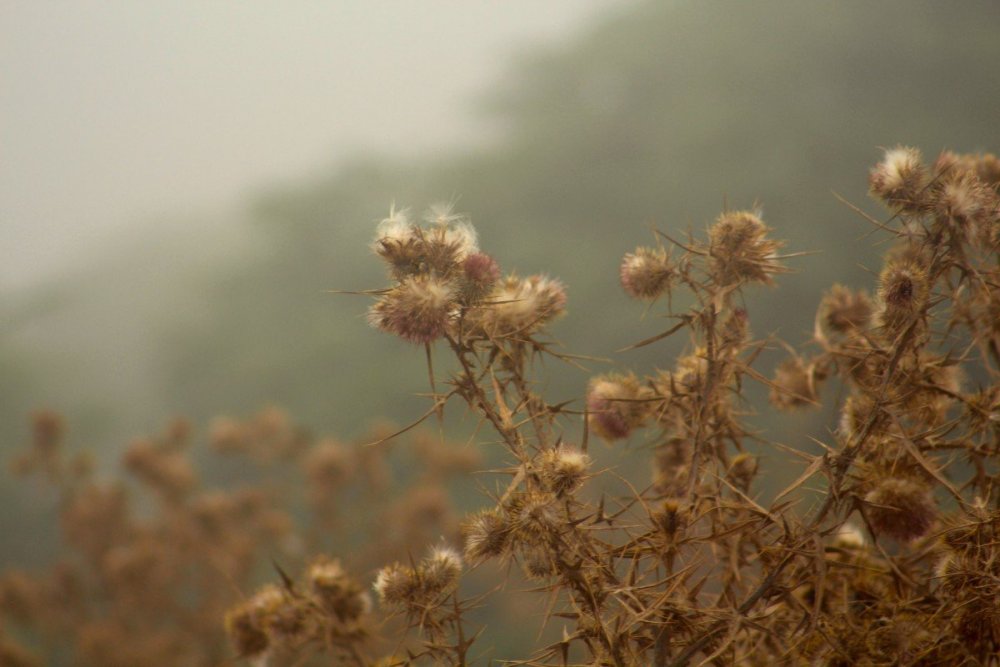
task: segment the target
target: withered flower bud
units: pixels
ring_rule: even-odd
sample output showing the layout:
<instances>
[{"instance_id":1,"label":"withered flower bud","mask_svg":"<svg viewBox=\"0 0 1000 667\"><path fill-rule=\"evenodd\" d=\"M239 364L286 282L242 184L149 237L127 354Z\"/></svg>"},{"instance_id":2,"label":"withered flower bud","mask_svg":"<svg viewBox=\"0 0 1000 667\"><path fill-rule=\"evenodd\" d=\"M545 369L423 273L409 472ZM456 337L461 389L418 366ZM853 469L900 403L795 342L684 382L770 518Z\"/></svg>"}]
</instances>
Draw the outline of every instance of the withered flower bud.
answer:
<instances>
[{"instance_id":1,"label":"withered flower bud","mask_svg":"<svg viewBox=\"0 0 1000 667\"><path fill-rule=\"evenodd\" d=\"M739 307L732 310L723 320L719 330L720 346L725 353L731 355L737 353L746 343L750 334L748 312L743 308Z\"/></svg>"},{"instance_id":2,"label":"withered flower bud","mask_svg":"<svg viewBox=\"0 0 1000 667\"><path fill-rule=\"evenodd\" d=\"M800 358L796 356L785 360L777 367L769 395L770 402L779 409L786 410L810 406L818 406L818 379L814 364L807 364Z\"/></svg>"},{"instance_id":3,"label":"withered flower bud","mask_svg":"<svg viewBox=\"0 0 1000 667\"><path fill-rule=\"evenodd\" d=\"M658 493L668 496L675 496L682 495L685 490L691 463L692 454L690 442L684 438L674 437L655 449L654 468L652 478L653 484Z\"/></svg>"},{"instance_id":4,"label":"withered flower bud","mask_svg":"<svg viewBox=\"0 0 1000 667\"><path fill-rule=\"evenodd\" d=\"M356 620L363 614L370 611L370 600L358 583L347 574L338 561L321 556L309 566L306 576L310 590L326 611L335 615L342 621Z\"/></svg>"},{"instance_id":5,"label":"withered flower bud","mask_svg":"<svg viewBox=\"0 0 1000 667\"><path fill-rule=\"evenodd\" d=\"M476 564L490 558L503 555L506 551L509 543L510 527L501 513L494 509L482 511L471 516L462 524L462 534L464 538L464 553L467 560L472 564Z\"/></svg>"},{"instance_id":6,"label":"withered flower bud","mask_svg":"<svg viewBox=\"0 0 1000 667\"><path fill-rule=\"evenodd\" d=\"M551 554L543 546L533 546L521 549L520 560L524 574L530 579L539 580L544 580L556 574L557 570Z\"/></svg>"},{"instance_id":7,"label":"withered flower bud","mask_svg":"<svg viewBox=\"0 0 1000 667\"><path fill-rule=\"evenodd\" d=\"M396 562L383 568L378 572L373 588L381 604L390 607L414 601L419 593L420 586L415 571Z\"/></svg>"},{"instance_id":8,"label":"withered flower bud","mask_svg":"<svg viewBox=\"0 0 1000 667\"><path fill-rule=\"evenodd\" d=\"M634 253L629 253L624 256L620 269L620 282L626 293L634 298L641 299L655 299L665 292L669 292L671 280L674 275L674 269L670 262L666 251L662 248L637 247Z\"/></svg>"},{"instance_id":9,"label":"withered flower bud","mask_svg":"<svg viewBox=\"0 0 1000 667\"><path fill-rule=\"evenodd\" d=\"M564 313L567 299L565 289L560 281L539 274L523 279L511 274L498 284L485 302L470 314L471 324L487 335L493 337L516 336L526 336L539 330L548 323Z\"/></svg>"},{"instance_id":10,"label":"withered flower bud","mask_svg":"<svg viewBox=\"0 0 1000 667\"><path fill-rule=\"evenodd\" d=\"M864 329L870 324L873 311L873 304L865 291L854 291L840 284L835 284L823 298L819 309L822 322L831 330L841 334Z\"/></svg>"},{"instance_id":11,"label":"withered flower bud","mask_svg":"<svg viewBox=\"0 0 1000 667\"><path fill-rule=\"evenodd\" d=\"M464 303L474 303L482 300L493 289L500 277L500 267L494 259L485 253L476 252L467 256L463 262L459 291Z\"/></svg>"},{"instance_id":12,"label":"withered flower bud","mask_svg":"<svg viewBox=\"0 0 1000 667\"><path fill-rule=\"evenodd\" d=\"M461 558L457 551L448 547L436 547L430 554L421 561L417 572L424 594L430 597L451 593L457 587L463 566Z\"/></svg>"},{"instance_id":13,"label":"withered flower bud","mask_svg":"<svg viewBox=\"0 0 1000 667\"><path fill-rule=\"evenodd\" d=\"M225 619L226 629L238 652L241 657L253 657L263 654L271 646L273 629L271 623L277 611L285 605L285 594L275 586L267 585L255 593L253 597L227 612Z\"/></svg>"},{"instance_id":14,"label":"withered flower bud","mask_svg":"<svg viewBox=\"0 0 1000 667\"><path fill-rule=\"evenodd\" d=\"M547 450L541 454L539 462L539 472L543 482L550 491L559 496L569 493L575 490L582 484L591 462L589 456L575 448L563 445L556 448Z\"/></svg>"},{"instance_id":15,"label":"withered flower bud","mask_svg":"<svg viewBox=\"0 0 1000 667\"><path fill-rule=\"evenodd\" d=\"M665 500L660 510L653 515L653 520L656 526L660 528L669 539L673 539L679 531L683 530L687 523L688 515L687 511L683 505L677 501L672 499Z\"/></svg>"},{"instance_id":16,"label":"withered flower bud","mask_svg":"<svg viewBox=\"0 0 1000 667\"><path fill-rule=\"evenodd\" d=\"M448 284L438 279L428 276L416 276L405 280L375 303L369 311L369 322L373 327L396 335L413 343L430 343L444 335L454 316L453 292Z\"/></svg>"},{"instance_id":17,"label":"withered flower bud","mask_svg":"<svg viewBox=\"0 0 1000 667\"><path fill-rule=\"evenodd\" d=\"M727 478L738 488L743 491L746 491L756 474L758 466L757 459L749 453L740 453L735 456L730 463L727 473Z\"/></svg>"},{"instance_id":18,"label":"withered flower bud","mask_svg":"<svg viewBox=\"0 0 1000 667\"><path fill-rule=\"evenodd\" d=\"M924 204L924 189L927 183L927 177L921 153L915 148L899 146L885 152L883 159L870 171L869 182L871 192L890 206L897 207L905 211L912 212L920 210Z\"/></svg>"},{"instance_id":19,"label":"withered flower bud","mask_svg":"<svg viewBox=\"0 0 1000 667\"><path fill-rule=\"evenodd\" d=\"M995 194L988 188L973 174L965 174L957 178L945 178L936 190L933 204L936 217L941 222L968 231L981 224L987 224L994 202Z\"/></svg>"},{"instance_id":20,"label":"withered flower bud","mask_svg":"<svg viewBox=\"0 0 1000 667\"><path fill-rule=\"evenodd\" d=\"M711 273L720 286L724 286L747 282L772 283L770 275L784 270L778 262L776 253L784 243L766 238L770 230L755 213L747 211L734 211L721 214L709 231L709 249Z\"/></svg>"},{"instance_id":21,"label":"withered flower bud","mask_svg":"<svg viewBox=\"0 0 1000 667\"><path fill-rule=\"evenodd\" d=\"M933 524L937 513L933 497L926 486L915 480L904 478L889 478L881 481L865 496L866 514L871 525L877 534L884 534L902 542L910 541L927 534Z\"/></svg>"},{"instance_id":22,"label":"withered flower bud","mask_svg":"<svg viewBox=\"0 0 1000 667\"><path fill-rule=\"evenodd\" d=\"M554 502L556 496L547 492L525 492L512 495L505 504L504 508L511 528L511 541L514 546L533 545L543 544L549 534L560 529L562 523Z\"/></svg>"},{"instance_id":23,"label":"withered flower bud","mask_svg":"<svg viewBox=\"0 0 1000 667\"><path fill-rule=\"evenodd\" d=\"M594 377L590 383L587 396L588 424L591 430L601 437L610 441L624 439L637 427L641 427L649 415L652 395L652 391L647 387L642 386L634 374L623 375L608 374Z\"/></svg>"},{"instance_id":24,"label":"withered flower bud","mask_svg":"<svg viewBox=\"0 0 1000 667\"><path fill-rule=\"evenodd\" d=\"M879 316L881 325L891 334L896 333L909 322L911 316L923 309L926 304L929 292L929 279L925 268L915 260L907 258L889 260L880 275L880 283L878 293L880 304Z\"/></svg>"}]
</instances>

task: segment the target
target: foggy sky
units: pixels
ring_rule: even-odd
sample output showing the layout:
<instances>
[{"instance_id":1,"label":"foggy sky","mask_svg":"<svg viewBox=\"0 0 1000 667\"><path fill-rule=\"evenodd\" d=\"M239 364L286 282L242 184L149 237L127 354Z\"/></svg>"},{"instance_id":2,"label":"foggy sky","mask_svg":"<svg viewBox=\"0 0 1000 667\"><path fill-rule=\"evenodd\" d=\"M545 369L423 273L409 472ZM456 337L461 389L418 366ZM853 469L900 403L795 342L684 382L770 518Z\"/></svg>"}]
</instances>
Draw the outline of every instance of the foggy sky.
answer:
<instances>
[{"instance_id":1,"label":"foggy sky","mask_svg":"<svg viewBox=\"0 0 1000 667\"><path fill-rule=\"evenodd\" d=\"M123 235L135 236L167 219L234 209L245 195L258 187L301 177L358 151L431 155L482 138L489 130L470 110L470 101L502 75L511 55L528 46L557 43L612 5L612 0L505 0L501 2L454 0L346 0L289 3L269 2L209 3L193 0L162 2L3 2L0 6L0 222L3 252L0 264L0 290L38 282L91 257Z\"/></svg>"}]
</instances>

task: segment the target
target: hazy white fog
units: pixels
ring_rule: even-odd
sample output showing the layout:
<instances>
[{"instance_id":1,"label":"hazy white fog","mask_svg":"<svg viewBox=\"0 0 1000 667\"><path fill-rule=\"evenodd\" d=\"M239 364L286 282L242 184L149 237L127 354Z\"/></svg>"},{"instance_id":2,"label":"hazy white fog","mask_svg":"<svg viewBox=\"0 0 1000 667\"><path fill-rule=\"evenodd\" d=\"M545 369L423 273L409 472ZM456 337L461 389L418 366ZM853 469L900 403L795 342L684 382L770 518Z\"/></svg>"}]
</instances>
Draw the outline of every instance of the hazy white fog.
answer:
<instances>
[{"instance_id":1,"label":"hazy white fog","mask_svg":"<svg viewBox=\"0 0 1000 667\"><path fill-rule=\"evenodd\" d=\"M532 44L556 42L614 4L614 0L333 0L325 2L57 2L1 0L0 9L0 224L2 231L1 289L33 284L93 257L95 250L122 237L149 233L165 219L196 220L204 213L233 211L244 194L264 185L302 176L360 150L430 153L480 139L490 130L470 112L470 100L501 75L511 55Z\"/></svg>"}]
</instances>

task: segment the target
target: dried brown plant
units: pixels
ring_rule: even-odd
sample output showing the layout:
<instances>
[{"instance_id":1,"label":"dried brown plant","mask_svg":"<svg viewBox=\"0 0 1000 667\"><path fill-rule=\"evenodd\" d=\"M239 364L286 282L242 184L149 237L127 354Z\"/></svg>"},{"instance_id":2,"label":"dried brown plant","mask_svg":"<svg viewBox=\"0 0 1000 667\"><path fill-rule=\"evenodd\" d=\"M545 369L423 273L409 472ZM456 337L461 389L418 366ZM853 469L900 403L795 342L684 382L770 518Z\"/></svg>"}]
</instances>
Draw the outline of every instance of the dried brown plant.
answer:
<instances>
[{"instance_id":1,"label":"dried brown plant","mask_svg":"<svg viewBox=\"0 0 1000 667\"><path fill-rule=\"evenodd\" d=\"M791 258L756 211L724 211L704 234L678 239L659 231L657 247L641 247L623 257L619 278L627 295L661 305L676 324L630 347L652 346L672 335L687 335L685 353L644 374L608 371L591 378L582 403L550 402L541 392L540 360L578 363L548 337L547 328L567 307L564 285L551 277L504 275L495 259L481 251L469 220L440 207L419 224L395 209L379 227L372 249L386 265L391 285L374 291L368 320L376 328L452 359L448 371L430 370L432 404L417 424L380 434L364 449L306 437L275 411L245 423L219 421L212 429L215 448L275 467L295 462L304 467L304 502L316 519L312 532L298 533L282 499L260 491L203 493L184 447L186 427L129 448L125 467L157 500L152 515L137 515L121 486L96 484L85 462L64 459L58 418L40 415L33 450L16 468L46 475L63 491L63 530L75 556L43 577L10 571L0 587L0 609L10 626L34 628L68 645L84 664L178 663L184 651L193 652L187 664L215 664L238 656L263 664L466 665L487 661L469 612L491 604L496 591L470 593L469 575L483 569L547 604L540 616L502 621L533 637L549 626L561 633L512 665L997 665L1000 642L1000 159L945 152L930 166L914 148L890 148L870 173L871 193L890 210L887 221L850 207L892 243L871 293L835 284L818 306L813 338L799 349L773 338L753 339L746 295L756 286L774 286ZM407 445L425 465L408 492L387 481L386 447L457 400L479 418L476 440L501 443L506 465L487 474L496 485L486 505L459 519L442 489L441 479L477 469L477 456L426 437ZM761 383L779 411L821 406L827 384L839 385L838 426L814 453L779 446L803 462L796 482L767 499L759 487L761 438L746 424L744 386ZM650 448L652 477L628 480L598 465L591 435L613 444L641 435ZM386 503L369 515L377 531L353 541L338 494L349 484ZM252 595L238 595L262 560L286 543L298 553L304 574L293 579L280 564L296 560L282 553L270 582ZM771 375L756 368L765 349L789 352ZM29 663L5 634L0 642L12 665ZM218 649L222 616L236 652ZM689 294L691 306L674 313L670 296Z\"/></svg>"}]
</instances>

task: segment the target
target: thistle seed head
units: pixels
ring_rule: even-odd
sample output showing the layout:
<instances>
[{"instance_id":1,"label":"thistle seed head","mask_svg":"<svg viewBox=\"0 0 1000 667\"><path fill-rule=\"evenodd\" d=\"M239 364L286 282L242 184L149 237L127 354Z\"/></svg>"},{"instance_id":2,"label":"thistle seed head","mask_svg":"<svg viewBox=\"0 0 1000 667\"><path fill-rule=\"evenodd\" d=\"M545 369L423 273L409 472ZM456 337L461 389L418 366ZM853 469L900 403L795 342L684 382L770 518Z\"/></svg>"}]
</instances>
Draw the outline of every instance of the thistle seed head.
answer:
<instances>
[{"instance_id":1,"label":"thistle seed head","mask_svg":"<svg viewBox=\"0 0 1000 667\"><path fill-rule=\"evenodd\" d=\"M802 359L796 356L783 361L776 369L769 395L769 399L774 406L783 410L790 410L798 408L818 406L818 380L814 364L808 364Z\"/></svg>"},{"instance_id":2,"label":"thistle seed head","mask_svg":"<svg viewBox=\"0 0 1000 667\"><path fill-rule=\"evenodd\" d=\"M430 276L416 276L406 279L376 302L369 310L369 322L373 327L396 335L408 341L419 344L432 342L445 334L455 316L455 308L452 289L446 282Z\"/></svg>"},{"instance_id":3,"label":"thistle seed head","mask_svg":"<svg viewBox=\"0 0 1000 667\"><path fill-rule=\"evenodd\" d=\"M547 450L542 453L538 464L540 476L546 487L558 497L574 491L583 483L591 462L589 456L575 448L563 444L556 448Z\"/></svg>"},{"instance_id":4,"label":"thistle seed head","mask_svg":"<svg viewBox=\"0 0 1000 667\"><path fill-rule=\"evenodd\" d=\"M886 151L881 161L870 171L869 182L871 193L890 206L910 212L920 211L924 205L924 189L927 184L927 176L920 151L910 147L898 146Z\"/></svg>"},{"instance_id":5,"label":"thistle seed head","mask_svg":"<svg viewBox=\"0 0 1000 667\"><path fill-rule=\"evenodd\" d=\"M462 532L464 539L464 555L470 563L477 564L490 558L502 556L508 548L510 533L510 526L499 510L491 509L479 512L469 517L462 525Z\"/></svg>"},{"instance_id":6,"label":"thistle seed head","mask_svg":"<svg viewBox=\"0 0 1000 667\"><path fill-rule=\"evenodd\" d=\"M870 298L865 291L855 291L836 283L823 298L819 309L821 320L825 326L836 333L845 334L866 329L871 321L873 310L873 305Z\"/></svg>"},{"instance_id":7,"label":"thistle seed head","mask_svg":"<svg viewBox=\"0 0 1000 667\"><path fill-rule=\"evenodd\" d=\"M927 534L932 526L937 513L932 495L925 485L915 480L906 478L888 478L880 481L865 497L866 513L876 534L883 534L902 542L907 542Z\"/></svg>"},{"instance_id":8,"label":"thistle seed head","mask_svg":"<svg viewBox=\"0 0 1000 667\"><path fill-rule=\"evenodd\" d=\"M777 253L784 243L767 238L770 228L766 226L757 214L747 211L735 211L722 214L709 230L708 252L711 272L718 284L724 286L750 282L772 284L771 274L785 270L778 262Z\"/></svg>"},{"instance_id":9,"label":"thistle seed head","mask_svg":"<svg viewBox=\"0 0 1000 667\"><path fill-rule=\"evenodd\" d=\"M441 546L433 549L431 553L421 561L417 571L418 578L421 583L423 593L429 597L450 593L457 587L463 566L460 554L450 547Z\"/></svg>"},{"instance_id":10,"label":"thistle seed head","mask_svg":"<svg viewBox=\"0 0 1000 667\"><path fill-rule=\"evenodd\" d=\"M349 576L338 561L321 556L310 565L306 574L307 583L310 591L326 611L335 615L342 621L356 620L370 611L371 602L369 597L355 580Z\"/></svg>"},{"instance_id":11,"label":"thistle seed head","mask_svg":"<svg viewBox=\"0 0 1000 667\"><path fill-rule=\"evenodd\" d=\"M565 312L566 298L565 288L560 281L537 274L524 279L511 275L499 283L485 302L473 311L471 318L474 324L488 337L495 338L514 336L527 336L537 331Z\"/></svg>"},{"instance_id":12,"label":"thistle seed head","mask_svg":"<svg viewBox=\"0 0 1000 667\"><path fill-rule=\"evenodd\" d=\"M878 294L880 304L879 321L887 334L896 335L909 321L911 316L919 312L926 305L930 289L928 276L925 267L914 259L902 257L889 260L881 273Z\"/></svg>"},{"instance_id":13,"label":"thistle seed head","mask_svg":"<svg viewBox=\"0 0 1000 667\"><path fill-rule=\"evenodd\" d=\"M589 384L587 399L588 423L591 430L604 439L610 441L619 440L628 437L632 430L643 425L649 415L652 395L652 389L642 386L634 374L623 375L615 374L608 374L594 377Z\"/></svg>"},{"instance_id":14,"label":"thistle seed head","mask_svg":"<svg viewBox=\"0 0 1000 667\"><path fill-rule=\"evenodd\" d=\"M671 281L675 274L675 270L670 262L666 251L662 248L637 247L635 251L624 256L620 268L620 281L623 288L628 295L634 298L648 300L656 299L665 292L669 292Z\"/></svg>"},{"instance_id":15,"label":"thistle seed head","mask_svg":"<svg viewBox=\"0 0 1000 667\"><path fill-rule=\"evenodd\" d=\"M420 585L415 572L412 568L406 567L397 562L383 568L377 573L373 588L380 603L385 606L390 607L401 605L412 602L417 598L420 590Z\"/></svg>"}]
</instances>

